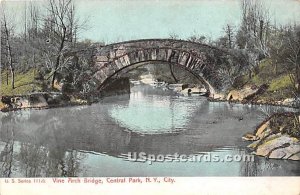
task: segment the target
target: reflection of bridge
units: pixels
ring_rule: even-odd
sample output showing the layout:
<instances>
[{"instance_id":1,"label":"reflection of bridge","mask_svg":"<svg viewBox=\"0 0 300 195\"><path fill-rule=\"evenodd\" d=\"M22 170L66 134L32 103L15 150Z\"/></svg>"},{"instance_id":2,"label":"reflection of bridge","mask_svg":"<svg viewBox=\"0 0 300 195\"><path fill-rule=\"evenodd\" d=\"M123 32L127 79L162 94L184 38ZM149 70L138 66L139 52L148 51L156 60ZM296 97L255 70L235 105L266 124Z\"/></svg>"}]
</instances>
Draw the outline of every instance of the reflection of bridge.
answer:
<instances>
[{"instance_id":1,"label":"reflection of bridge","mask_svg":"<svg viewBox=\"0 0 300 195\"><path fill-rule=\"evenodd\" d=\"M141 63L152 62L170 63L182 67L197 77L206 87L210 92L210 94L214 94L218 90L222 89L222 81L216 76L219 68L230 64L237 65L239 64L239 60L232 55L225 51L214 47L203 44L180 40L164 39L151 39L147 40L139 40L117 43L100 47L98 47L93 57L94 68L96 73L93 75L93 79L89 83L99 90L103 89L105 85L109 83L109 78L110 78L124 69Z\"/></svg>"}]
</instances>

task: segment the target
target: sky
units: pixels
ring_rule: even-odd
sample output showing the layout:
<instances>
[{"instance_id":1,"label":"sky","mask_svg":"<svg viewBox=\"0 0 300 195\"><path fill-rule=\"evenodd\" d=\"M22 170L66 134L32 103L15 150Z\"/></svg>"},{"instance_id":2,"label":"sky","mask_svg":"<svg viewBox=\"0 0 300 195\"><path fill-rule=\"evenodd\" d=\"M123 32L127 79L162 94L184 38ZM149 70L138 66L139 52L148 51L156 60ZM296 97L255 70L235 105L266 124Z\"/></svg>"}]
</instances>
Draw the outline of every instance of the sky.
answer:
<instances>
[{"instance_id":1,"label":"sky","mask_svg":"<svg viewBox=\"0 0 300 195\"><path fill-rule=\"evenodd\" d=\"M154 38L169 38L171 34L176 34L180 38L185 39L193 35L203 35L211 39L215 39L223 34L223 28L227 23L236 26L240 24L240 0L147 0L76 0L76 4L79 18L88 20L87 30L80 32L79 39L89 39L95 41L102 41L110 43L137 39ZM263 3L270 10L271 20L281 24L292 23L294 20L300 22L300 0L264 0ZM15 1L8 1L7 5L14 10L15 14L20 17L23 13L22 8L25 2Z\"/></svg>"}]
</instances>

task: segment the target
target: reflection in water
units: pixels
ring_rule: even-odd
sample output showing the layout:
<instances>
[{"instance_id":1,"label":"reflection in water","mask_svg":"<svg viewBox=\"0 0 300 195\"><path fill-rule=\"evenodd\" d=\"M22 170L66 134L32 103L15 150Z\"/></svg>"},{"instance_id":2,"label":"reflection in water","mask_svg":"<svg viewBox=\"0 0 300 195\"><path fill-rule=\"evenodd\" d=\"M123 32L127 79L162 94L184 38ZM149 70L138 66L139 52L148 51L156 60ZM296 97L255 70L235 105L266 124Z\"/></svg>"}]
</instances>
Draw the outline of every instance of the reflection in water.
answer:
<instances>
[{"instance_id":1,"label":"reflection in water","mask_svg":"<svg viewBox=\"0 0 300 195\"><path fill-rule=\"evenodd\" d=\"M129 103L125 105L121 105L113 107L109 112L110 116L121 126L127 128L136 133L145 134L154 134L173 133L182 130L186 129L186 125L189 119L193 114L193 113L200 105L202 101L188 101L191 99L186 97L169 96L165 96L154 94L143 94L146 93L138 90L133 90L130 96Z\"/></svg>"},{"instance_id":2,"label":"reflection in water","mask_svg":"<svg viewBox=\"0 0 300 195\"><path fill-rule=\"evenodd\" d=\"M248 143L241 140L243 134L252 130L261 121L259 107L209 102L204 98L194 97L178 97L167 92L149 88L134 88L131 95L104 98L100 103L89 106L73 107L44 110L28 110L6 113L0 113L0 167L1 177L61 177L88 176L240 176L283 175L299 175L299 162L275 160L268 160L258 157L252 162L248 161L244 162L154 162L151 166L146 162L134 162L124 159L129 152L169 155L175 153L189 155L207 154L218 155L222 159L225 155L250 154L244 149Z\"/></svg>"}]
</instances>

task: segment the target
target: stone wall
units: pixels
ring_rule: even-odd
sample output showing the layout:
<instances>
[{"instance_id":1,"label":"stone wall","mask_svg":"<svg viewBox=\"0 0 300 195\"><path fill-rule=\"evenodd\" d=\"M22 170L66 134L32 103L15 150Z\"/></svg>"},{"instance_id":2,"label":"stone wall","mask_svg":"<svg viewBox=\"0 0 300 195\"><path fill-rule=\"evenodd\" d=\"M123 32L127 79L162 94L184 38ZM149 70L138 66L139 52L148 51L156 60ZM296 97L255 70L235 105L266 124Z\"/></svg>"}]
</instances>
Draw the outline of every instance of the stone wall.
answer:
<instances>
[{"instance_id":1,"label":"stone wall","mask_svg":"<svg viewBox=\"0 0 300 195\"><path fill-rule=\"evenodd\" d=\"M3 96L1 100L6 106L0 111L9 111L21 109L31 108L40 109L44 109L52 107L65 106L69 104L71 99L67 96L60 93L50 93L44 92L42 93L34 93L27 95L4 96Z\"/></svg>"}]
</instances>

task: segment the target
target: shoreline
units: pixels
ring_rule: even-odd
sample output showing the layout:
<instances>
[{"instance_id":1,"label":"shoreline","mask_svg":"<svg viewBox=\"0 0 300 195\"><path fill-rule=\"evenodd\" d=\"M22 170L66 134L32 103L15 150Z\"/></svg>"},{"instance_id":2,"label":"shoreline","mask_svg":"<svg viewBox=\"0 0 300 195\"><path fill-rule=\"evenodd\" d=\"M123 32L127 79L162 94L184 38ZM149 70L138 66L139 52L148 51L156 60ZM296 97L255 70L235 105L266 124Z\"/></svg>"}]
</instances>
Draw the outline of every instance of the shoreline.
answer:
<instances>
[{"instance_id":1,"label":"shoreline","mask_svg":"<svg viewBox=\"0 0 300 195\"><path fill-rule=\"evenodd\" d=\"M42 92L40 93L36 93L25 95L3 96L2 95L1 99L14 98L24 98L28 100L32 95L62 95L66 96L71 99L66 101L55 104L49 104L45 106L30 106L22 107L13 106L3 102L4 101L0 101L0 111L2 112L6 112L31 109L38 110L57 108L70 107L77 106L90 105L98 102L100 101L94 101L90 102L85 99L79 98L75 98L75 100L70 100L75 97L72 95L67 95L59 93L53 92ZM231 104L246 105L253 105L258 106L262 105L271 106L281 107L285 108L300 109L299 107L294 105L280 104L272 102L268 103L269 102L259 102L255 101L245 102L236 100L216 99L210 97L206 97L209 102L219 102ZM99 97L100 100L105 97L107 96L101 96L103 97Z\"/></svg>"},{"instance_id":2,"label":"shoreline","mask_svg":"<svg viewBox=\"0 0 300 195\"><path fill-rule=\"evenodd\" d=\"M226 102L230 104L233 103L233 104L248 105L258 105L256 106L263 105L271 106L282 107L289 108L300 109L300 107L292 105L282 104L280 104L272 102L268 103L269 102L256 102L258 101L252 102L254 101L250 102L246 102L235 100L218 99L216 99L208 97L207 100L211 102Z\"/></svg>"},{"instance_id":3,"label":"shoreline","mask_svg":"<svg viewBox=\"0 0 300 195\"><path fill-rule=\"evenodd\" d=\"M275 113L268 117L255 128L252 133L246 133L242 138L243 140L252 142L247 147L254 155L261 156L272 159L280 159L289 160L300 161L300 111L296 112L291 112Z\"/></svg>"},{"instance_id":4,"label":"shoreline","mask_svg":"<svg viewBox=\"0 0 300 195\"><path fill-rule=\"evenodd\" d=\"M77 106L90 105L94 102L90 102L81 98L76 98L72 95L68 95L60 93L52 92L41 92L37 93L34 93L25 95L3 96L1 98L0 111L4 113L7 112L15 111L32 109L35 110L40 110L56 108L70 107Z\"/></svg>"},{"instance_id":5,"label":"shoreline","mask_svg":"<svg viewBox=\"0 0 300 195\"><path fill-rule=\"evenodd\" d=\"M246 147L255 155L262 156L267 158L295 160L300 161L300 135L297 124L292 127L291 124L297 122L297 117L299 117L298 123L300 124L300 113L299 108L292 105L284 105L268 103L259 103L251 101L244 101L220 99L215 99L207 97L208 102L219 102L231 104L248 105L262 105L275 106L295 109L295 111L277 112L268 117L257 125L251 133L246 133L241 139L253 142ZM30 109L37 110L70 107L91 105L99 102L99 100L107 96L102 96L97 99L93 99L93 101L88 101L70 94L66 95L61 93L41 92L43 93L35 93L27 95L9 96L2 96L1 98L2 108L0 107L1 112L11 112ZM286 133L291 131L290 129L296 129L296 134ZM282 156L282 153L286 154L289 152L289 157ZM296 150L296 152L291 154L291 150ZM273 144L269 145L270 141ZM282 129L287 129L288 128L288 131Z\"/></svg>"}]
</instances>

